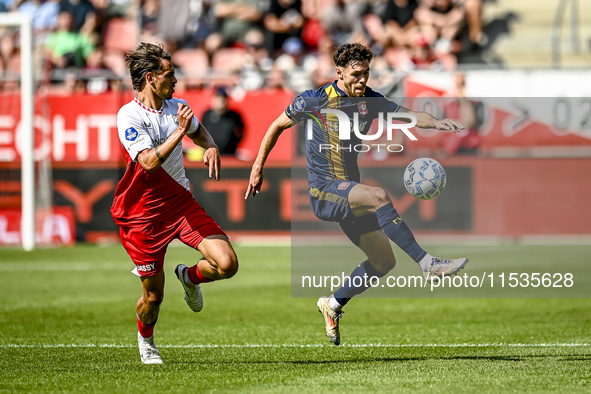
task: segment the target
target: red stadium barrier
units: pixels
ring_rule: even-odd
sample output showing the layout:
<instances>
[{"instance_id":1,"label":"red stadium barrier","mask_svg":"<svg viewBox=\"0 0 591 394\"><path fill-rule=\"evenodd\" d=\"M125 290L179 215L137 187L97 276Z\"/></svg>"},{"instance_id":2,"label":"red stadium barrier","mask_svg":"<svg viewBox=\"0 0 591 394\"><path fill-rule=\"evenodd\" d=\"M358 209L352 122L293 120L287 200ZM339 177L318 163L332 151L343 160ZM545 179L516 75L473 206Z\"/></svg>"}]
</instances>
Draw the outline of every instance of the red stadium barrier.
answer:
<instances>
[{"instance_id":1,"label":"red stadium barrier","mask_svg":"<svg viewBox=\"0 0 591 394\"><path fill-rule=\"evenodd\" d=\"M591 186L584 176L591 170L591 158L531 159L498 159L474 157L456 157L439 159L449 174L448 188L433 201L419 202L406 193L402 184L402 171L414 155L423 152L425 147L437 147L436 138L419 137L419 141L405 141L403 155L394 155L383 161L374 161L369 154L361 157L363 181L381 186L389 191L396 206L413 230L419 233L442 234L519 236L533 234L591 234L591 210L586 208ZM35 117L37 155L51 154L54 186L54 204L69 208L81 240L117 239L117 229L109 213L115 186L123 174L121 149L116 133L116 113L132 96L111 93L97 96L85 95L48 98L47 115ZM240 161L233 158L223 158L222 183L211 182L201 162L186 162L188 175L195 197L229 234L249 231L278 233L293 230L311 231L318 228L318 222L310 212L305 179L305 162L301 156L290 162L297 132L288 131L279 140L269 159L265 174L266 187L258 197L247 201L242 198L250 172L251 161ZM230 99L230 106L242 113L246 126L246 135L240 146L254 156L266 128L291 100L289 92L266 91L246 94L241 100ZM539 126L536 131L524 129L517 134L507 135L493 128L483 138L482 147L501 147L507 145L522 147L561 145L589 145L589 141L581 136L566 133L561 136ZM0 113L0 169L17 168L19 163L18 113ZM18 180L7 178L0 192L0 208L14 208L19 205ZM209 105L211 90L182 94L199 117ZM9 220L13 227L16 219Z\"/></svg>"},{"instance_id":2,"label":"red stadium barrier","mask_svg":"<svg viewBox=\"0 0 591 394\"><path fill-rule=\"evenodd\" d=\"M76 241L76 222L74 218L74 213L72 208L68 206L60 206L53 209L51 213L46 213L38 212L36 216L36 232L35 239L37 245L73 245ZM21 210L12 208L14 209L0 209L0 245L21 245Z\"/></svg>"},{"instance_id":3,"label":"red stadium barrier","mask_svg":"<svg viewBox=\"0 0 591 394\"><path fill-rule=\"evenodd\" d=\"M549 149L579 149L583 147L591 148L591 99L587 98L540 97L516 98L469 98L477 109L478 149L485 154L509 148L522 153L533 150L543 150L547 153ZM443 90L407 79L404 86L407 99L405 105L412 110L422 110L455 119L461 118L459 111L452 98ZM468 129L454 136L433 130L424 130L416 128L418 141L411 141L404 145L407 152L416 152L425 148L434 151L444 148L454 138L458 139L467 136Z\"/></svg>"},{"instance_id":4,"label":"red stadium barrier","mask_svg":"<svg viewBox=\"0 0 591 394\"><path fill-rule=\"evenodd\" d=\"M120 163L123 159L116 129L116 115L120 107L132 99L133 94L106 93L99 95L82 94L70 96L48 96L44 105L37 105L39 112L43 108L44 115L37 115L34 122L36 131L36 153L38 157L51 154L54 163ZM478 150L489 152L503 148L519 149L523 151L539 148L569 147L569 149L591 148L591 139L588 130L591 126L591 99L580 99L570 102L559 97L542 102L553 112L546 123L537 119L531 114L510 112L506 107L495 107L494 102L484 105L482 123L478 129ZM264 90L246 93L243 97L229 97L229 106L242 114L245 125L245 135L239 147L247 158L253 159L258 150L259 144L268 126L289 104L294 95L286 91ZM18 132L20 126L18 105L13 105L13 111L0 113L0 162L17 162L21 159ZM434 130L424 130L416 128L412 131L418 137L418 141L403 140L405 153L421 154L443 150L466 136L445 134ZM429 98L443 96L445 92L410 81L404 86L408 97L405 104L412 109L424 109L439 103ZM189 104L198 118L210 107L211 89L180 94ZM283 136L269 156L270 161L290 160L291 154L292 138ZM456 112L449 105L436 111L449 110L447 116L455 117ZM2 98L18 104L18 97L3 95ZM518 111L522 102L516 99L514 111ZM535 106L535 97L526 102ZM521 121L520 116L531 115ZM571 130L576 126L579 130Z\"/></svg>"},{"instance_id":5,"label":"red stadium barrier","mask_svg":"<svg viewBox=\"0 0 591 394\"><path fill-rule=\"evenodd\" d=\"M54 163L118 163L124 160L117 134L116 123L116 116L119 109L133 98L133 94L106 93L99 95L82 94L69 96L52 96L45 98L46 102L43 109L46 115L36 115L34 122L36 142L36 154L39 158L51 153ZM229 107L241 113L245 124L245 136L238 147L254 158L263 135L269 125L291 102L292 95L283 91L260 91L245 94L241 99L229 98ZM0 113L0 162L20 162L20 148L18 134L20 127L20 111L18 105L14 105L11 113ZM186 92L179 96L186 100L198 118L210 107L212 91L205 90L196 92ZM289 138L282 138L270 155L269 160L289 160L291 152ZM11 95L10 102L19 103L17 96ZM39 113L41 106L37 105Z\"/></svg>"},{"instance_id":6,"label":"red stadium barrier","mask_svg":"<svg viewBox=\"0 0 591 394\"><path fill-rule=\"evenodd\" d=\"M499 236L515 238L525 235L551 235L555 234L576 235L591 234L591 210L587 209L591 186L580 177L591 170L591 159L505 159L457 158L440 159L448 174L447 189L433 201L417 201L406 192L402 183L402 173L410 159L401 157L382 162L366 161L362 162L362 178L365 183L382 187L389 192L395 206L417 234ZM250 172L250 164L233 159L224 159L222 163L222 182L211 181L201 163L190 163L187 172L195 197L230 235L245 233L288 234L292 231L321 231L338 232L338 225L321 222L311 213L308 199L305 169L299 161L294 168L289 162L270 164L265 169L265 188L257 197L247 200L243 198ZM88 241L111 239L117 241L117 228L109 214L114 188L122 175L122 168L55 168L53 174L55 187L54 204L70 209L72 221L76 221L77 233ZM17 218L12 218L10 231L14 232Z\"/></svg>"}]
</instances>

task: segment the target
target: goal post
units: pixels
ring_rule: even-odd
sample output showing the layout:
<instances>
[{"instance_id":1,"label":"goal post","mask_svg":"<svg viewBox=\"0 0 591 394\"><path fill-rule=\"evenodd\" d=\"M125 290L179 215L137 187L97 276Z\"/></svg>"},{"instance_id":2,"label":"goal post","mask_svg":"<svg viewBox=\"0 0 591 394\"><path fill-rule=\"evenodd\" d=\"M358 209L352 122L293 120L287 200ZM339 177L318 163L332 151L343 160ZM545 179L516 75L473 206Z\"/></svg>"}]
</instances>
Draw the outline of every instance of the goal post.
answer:
<instances>
[{"instance_id":1,"label":"goal post","mask_svg":"<svg viewBox=\"0 0 591 394\"><path fill-rule=\"evenodd\" d=\"M20 50L21 62L20 79L21 101L21 185L22 189L21 204L22 213L21 220L21 237L23 250L30 251L35 248L35 170L33 121L34 113L34 81L33 58L33 41L32 22L30 16L17 12L0 13L0 26L18 27L20 32Z\"/></svg>"}]
</instances>

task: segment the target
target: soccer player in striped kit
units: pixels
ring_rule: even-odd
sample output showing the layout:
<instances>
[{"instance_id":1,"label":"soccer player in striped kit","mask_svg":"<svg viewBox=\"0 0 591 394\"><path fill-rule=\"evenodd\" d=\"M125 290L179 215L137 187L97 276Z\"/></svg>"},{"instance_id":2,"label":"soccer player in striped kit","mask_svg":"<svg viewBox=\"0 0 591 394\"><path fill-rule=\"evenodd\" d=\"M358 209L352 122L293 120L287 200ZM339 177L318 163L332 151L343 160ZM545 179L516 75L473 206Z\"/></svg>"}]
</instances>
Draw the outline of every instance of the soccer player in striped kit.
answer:
<instances>
[{"instance_id":1,"label":"soccer player in striped kit","mask_svg":"<svg viewBox=\"0 0 591 394\"><path fill-rule=\"evenodd\" d=\"M311 114L318 121L312 121L312 138L307 138L306 148L310 203L315 216L325 221L338 222L347 237L367 255L368 259L360 264L351 274L349 280L333 294L319 299L317 305L324 319L327 336L336 345L340 344L339 321L342 315L342 309L350 299L368 289L371 285L362 278L383 277L394 267L396 262L389 240L393 241L419 265L427 281L436 276L456 274L467 262L467 258L443 259L428 254L416 241L410 229L397 212L384 189L360 183L360 174L357 162L357 151L351 147L362 140L352 133L350 140L341 140L335 116L326 115L320 119L322 109L338 110L347 116L346 123L351 124L357 119L359 130L362 124L370 125L379 113L410 113L417 119L416 126L451 132L457 132L463 129L462 125L451 119L437 119L425 112L413 112L391 101L367 86L371 61L373 57L372 50L358 43L346 43L335 49L333 57L336 68L337 80L318 89L305 91L270 125L261 143L257 157L253 165L245 198L257 195L263 183L263 168L268 155L283 131L306 118L303 114ZM362 133L367 133L370 127L366 127ZM364 283L356 287L354 283Z\"/></svg>"}]
</instances>

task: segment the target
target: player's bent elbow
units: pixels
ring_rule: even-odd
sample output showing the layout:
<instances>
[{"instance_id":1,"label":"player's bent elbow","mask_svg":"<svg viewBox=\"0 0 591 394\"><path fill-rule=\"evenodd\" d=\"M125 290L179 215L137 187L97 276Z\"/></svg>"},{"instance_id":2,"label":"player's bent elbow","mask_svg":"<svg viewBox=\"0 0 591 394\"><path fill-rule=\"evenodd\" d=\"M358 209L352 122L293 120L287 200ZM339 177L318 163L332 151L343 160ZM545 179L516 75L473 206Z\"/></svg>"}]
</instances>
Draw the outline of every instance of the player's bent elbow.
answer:
<instances>
[{"instance_id":1,"label":"player's bent elbow","mask_svg":"<svg viewBox=\"0 0 591 394\"><path fill-rule=\"evenodd\" d=\"M160 167L159 163L153 163L149 161L143 160L138 160L138 162L143 169L147 172L149 173L153 173Z\"/></svg>"},{"instance_id":2,"label":"player's bent elbow","mask_svg":"<svg viewBox=\"0 0 591 394\"><path fill-rule=\"evenodd\" d=\"M149 173L153 173L157 171L155 170L157 170L159 166L149 166L151 167L145 166L141 166Z\"/></svg>"},{"instance_id":3,"label":"player's bent elbow","mask_svg":"<svg viewBox=\"0 0 591 394\"><path fill-rule=\"evenodd\" d=\"M141 152L140 153L137 157L137 161L143 169L149 173L153 173L160 167L160 163L156 158L154 161L154 158L150 157L146 150Z\"/></svg>"}]
</instances>

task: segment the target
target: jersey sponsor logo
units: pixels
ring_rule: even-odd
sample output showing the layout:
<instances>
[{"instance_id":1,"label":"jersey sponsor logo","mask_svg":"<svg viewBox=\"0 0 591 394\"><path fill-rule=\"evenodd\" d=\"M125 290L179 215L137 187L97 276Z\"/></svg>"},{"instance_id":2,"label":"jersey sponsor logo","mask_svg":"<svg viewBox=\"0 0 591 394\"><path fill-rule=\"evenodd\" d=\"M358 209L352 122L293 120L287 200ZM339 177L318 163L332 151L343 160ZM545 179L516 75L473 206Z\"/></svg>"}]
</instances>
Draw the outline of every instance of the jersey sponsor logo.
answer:
<instances>
[{"instance_id":1,"label":"jersey sponsor logo","mask_svg":"<svg viewBox=\"0 0 591 394\"><path fill-rule=\"evenodd\" d=\"M358 103L358 105L359 113L362 115L367 115L368 113L367 105L365 101L362 101Z\"/></svg>"},{"instance_id":2,"label":"jersey sponsor logo","mask_svg":"<svg viewBox=\"0 0 591 394\"><path fill-rule=\"evenodd\" d=\"M293 108L296 112L300 112L304 111L306 107L306 103L304 98L302 96L298 96L294 101L292 106Z\"/></svg>"},{"instance_id":3,"label":"jersey sponsor logo","mask_svg":"<svg viewBox=\"0 0 591 394\"><path fill-rule=\"evenodd\" d=\"M352 184L349 182L341 182L338 186L338 190L345 190Z\"/></svg>"},{"instance_id":4,"label":"jersey sponsor logo","mask_svg":"<svg viewBox=\"0 0 591 394\"><path fill-rule=\"evenodd\" d=\"M356 125L353 124L353 121L351 121L350 126L353 129L360 131L358 132L364 134L366 126L368 125L368 121L361 121ZM339 126L340 126L339 122L335 121L327 121L326 124L328 128L329 131L339 132Z\"/></svg>"},{"instance_id":5,"label":"jersey sponsor logo","mask_svg":"<svg viewBox=\"0 0 591 394\"><path fill-rule=\"evenodd\" d=\"M135 141L137 138L139 134L133 127L131 127L126 130L125 131L125 136L126 140L131 141Z\"/></svg>"},{"instance_id":6,"label":"jersey sponsor logo","mask_svg":"<svg viewBox=\"0 0 591 394\"><path fill-rule=\"evenodd\" d=\"M155 263L151 263L153 264L141 265L137 265L137 270L141 272L149 272L155 269Z\"/></svg>"},{"instance_id":7,"label":"jersey sponsor logo","mask_svg":"<svg viewBox=\"0 0 591 394\"><path fill-rule=\"evenodd\" d=\"M158 146L163 144L165 141L165 139L164 138L160 138L158 139L152 139L152 142L154 146Z\"/></svg>"}]
</instances>

